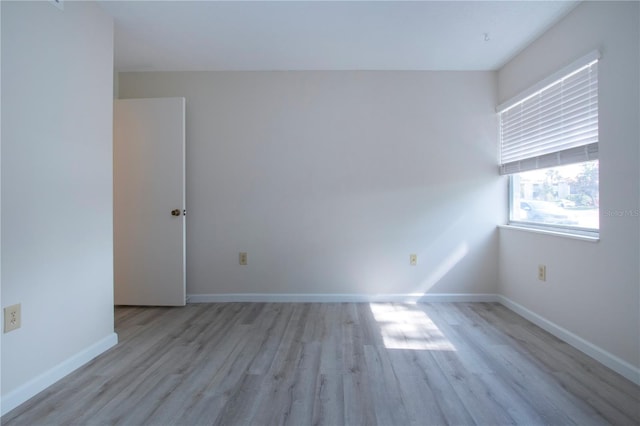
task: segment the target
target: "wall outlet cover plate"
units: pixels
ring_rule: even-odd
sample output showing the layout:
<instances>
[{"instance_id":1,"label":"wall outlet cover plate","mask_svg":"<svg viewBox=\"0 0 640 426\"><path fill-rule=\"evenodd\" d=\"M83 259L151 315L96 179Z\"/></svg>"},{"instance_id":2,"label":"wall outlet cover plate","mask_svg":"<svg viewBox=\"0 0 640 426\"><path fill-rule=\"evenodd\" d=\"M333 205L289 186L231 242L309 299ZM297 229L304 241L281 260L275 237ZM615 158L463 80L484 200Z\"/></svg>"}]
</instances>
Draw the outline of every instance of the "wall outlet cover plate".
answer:
<instances>
[{"instance_id":1,"label":"wall outlet cover plate","mask_svg":"<svg viewBox=\"0 0 640 426\"><path fill-rule=\"evenodd\" d=\"M6 333L20 328L21 324L21 304L16 304L4 308L4 333Z\"/></svg>"}]
</instances>

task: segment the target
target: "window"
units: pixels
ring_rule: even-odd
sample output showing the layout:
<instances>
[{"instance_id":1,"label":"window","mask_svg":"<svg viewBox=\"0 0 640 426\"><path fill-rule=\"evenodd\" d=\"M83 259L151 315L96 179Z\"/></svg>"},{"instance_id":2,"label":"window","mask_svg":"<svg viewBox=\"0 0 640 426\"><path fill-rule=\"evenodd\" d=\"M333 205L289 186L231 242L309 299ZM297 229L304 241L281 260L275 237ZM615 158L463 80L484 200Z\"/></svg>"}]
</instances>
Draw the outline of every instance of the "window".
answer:
<instances>
[{"instance_id":1,"label":"window","mask_svg":"<svg viewBox=\"0 0 640 426\"><path fill-rule=\"evenodd\" d=\"M599 229L599 176L598 143L598 52L593 52L545 80L514 99L498 107L500 127L500 174L509 175L509 224L549 229L570 233L597 234Z\"/></svg>"}]
</instances>

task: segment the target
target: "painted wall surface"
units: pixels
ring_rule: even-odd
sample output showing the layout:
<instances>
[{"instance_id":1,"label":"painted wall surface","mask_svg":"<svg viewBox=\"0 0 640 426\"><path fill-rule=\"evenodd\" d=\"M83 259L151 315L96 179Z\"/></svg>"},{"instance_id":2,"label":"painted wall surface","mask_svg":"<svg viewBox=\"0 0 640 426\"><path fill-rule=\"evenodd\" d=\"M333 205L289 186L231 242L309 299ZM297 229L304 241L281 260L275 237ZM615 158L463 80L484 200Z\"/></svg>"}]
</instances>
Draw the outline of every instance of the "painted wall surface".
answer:
<instances>
[{"instance_id":1,"label":"painted wall surface","mask_svg":"<svg viewBox=\"0 0 640 426\"><path fill-rule=\"evenodd\" d=\"M564 19L502 68L499 72L499 102L503 101L592 50L599 49L603 55L599 66L600 237L600 242L594 243L505 229L500 229L500 293L551 321L633 365L640 366L640 280L639 272L640 254L640 220L638 213L640 206L640 134L638 121L640 100L639 90L640 72L640 11L638 2L584 2ZM537 264L547 264L547 283L537 281Z\"/></svg>"},{"instance_id":2,"label":"painted wall surface","mask_svg":"<svg viewBox=\"0 0 640 426\"><path fill-rule=\"evenodd\" d=\"M497 284L497 224L504 214L504 192L497 174L496 88L494 72L174 72L120 73L120 98L186 96L187 146L187 293L194 294L263 293L354 293L358 294L443 293L493 293ZM248 251L248 266L239 266L238 252ZM409 253L418 253L418 266L409 266Z\"/></svg>"},{"instance_id":3,"label":"painted wall surface","mask_svg":"<svg viewBox=\"0 0 640 426\"><path fill-rule=\"evenodd\" d=\"M112 212L112 174L113 22L94 2L65 2L64 12L49 2L2 2L2 165L2 284L1 289L3 306L22 303L22 328L2 336L2 397L113 333Z\"/></svg>"}]
</instances>

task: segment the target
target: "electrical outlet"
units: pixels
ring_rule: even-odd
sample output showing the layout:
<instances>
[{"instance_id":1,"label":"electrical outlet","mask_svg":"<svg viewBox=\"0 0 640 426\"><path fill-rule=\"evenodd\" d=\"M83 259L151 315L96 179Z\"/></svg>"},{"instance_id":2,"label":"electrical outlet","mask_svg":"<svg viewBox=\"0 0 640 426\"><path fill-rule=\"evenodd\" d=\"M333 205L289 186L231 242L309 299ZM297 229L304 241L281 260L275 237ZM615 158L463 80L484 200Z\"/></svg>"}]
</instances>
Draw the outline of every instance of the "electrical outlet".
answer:
<instances>
[{"instance_id":1,"label":"electrical outlet","mask_svg":"<svg viewBox=\"0 0 640 426\"><path fill-rule=\"evenodd\" d=\"M247 257L247 252L240 252L239 255L239 264L242 265L247 265L248 262Z\"/></svg>"},{"instance_id":2,"label":"electrical outlet","mask_svg":"<svg viewBox=\"0 0 640 426\"><path fill-rule=\"evenodd\" d=\"M542 281L546 281L546 265L544 265L540 264L538 267L538 280Z\"/></svg>"},{"instance_id":3,"label":"electrical outlet","mask_svg":"<svg viewBox=\"0 0 640 426\"><path fill-rule=\"evenodd\" d=\"M4 308L4 333L6 333L14 330L20 328L21 324L21 304L16 304Z\"/></svg>"},{"instance_id":4,"label":"electrical outlet","mask_svg":"<svg viewBox=\"0 0 640 426\"><path fill-rule=\"evenodd\" d=\"M410 254L410 265L412 266L416 266L417 264L417 254Z\"/></svg>"}]
</instances>

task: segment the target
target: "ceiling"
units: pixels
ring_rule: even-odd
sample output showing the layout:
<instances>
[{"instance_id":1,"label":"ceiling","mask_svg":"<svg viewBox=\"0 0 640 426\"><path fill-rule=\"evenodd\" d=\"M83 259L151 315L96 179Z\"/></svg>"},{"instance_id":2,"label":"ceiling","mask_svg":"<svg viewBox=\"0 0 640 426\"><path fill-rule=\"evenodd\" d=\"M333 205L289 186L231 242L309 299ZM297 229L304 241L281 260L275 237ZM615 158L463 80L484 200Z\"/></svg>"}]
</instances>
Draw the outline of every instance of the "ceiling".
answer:
<instances>
[{"instance_id":1,"label":"ceiling","mask_svg":"<svg viewBox=\"0 0 640 426\"><path fill-rule=\"evenodd\" d=\"M336 1L229 1L119 1L105 0L100 4L115 19L115 62L117 71L222 70L496 70L577 5L576 1Z\"/></svg>"}]
</instances>

